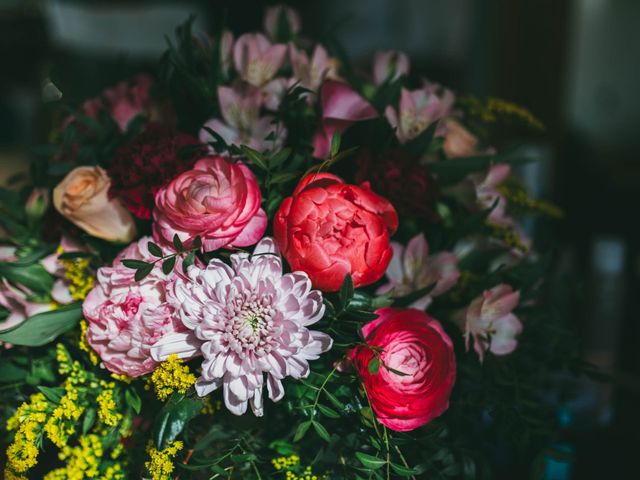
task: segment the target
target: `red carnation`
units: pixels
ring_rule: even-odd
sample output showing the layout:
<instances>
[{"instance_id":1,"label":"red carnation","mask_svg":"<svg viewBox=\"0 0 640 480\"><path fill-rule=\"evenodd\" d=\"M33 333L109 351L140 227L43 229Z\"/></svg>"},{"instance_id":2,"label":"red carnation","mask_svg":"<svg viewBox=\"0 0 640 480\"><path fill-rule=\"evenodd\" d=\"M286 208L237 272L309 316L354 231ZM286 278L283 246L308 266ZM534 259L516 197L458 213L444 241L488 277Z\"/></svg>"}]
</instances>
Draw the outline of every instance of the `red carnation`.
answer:
<instances>
[{"instance_id":1,"label":"red carnation","mask_svg":"<svg viewBox=\"0 0 640 480\"><path fill-rule=\"evenodd\" d=\"M184 150L179 152L185 147L199 144L198 140L190 135L174 131L169 128L156 124L151 124L130 142L119 148L108 171L112 181L109 193L111 197L119 196L129 210L138 217L144 219L149 219L154 205L154 195L163 186L169 182L179 174L190 169L202 151L196 148L190 153Z\"/></svg>"},{"instance_id":2,"label":"red carnation","mask_svg":"<svg viewBox=\"0 0 640 480\"><path fill-rule=\"evenodd\" d=\"M366 150L358 159L358 169L356 173L356 182L369 181L374 191L388 198L400 214L414 216L434 222L440 219L434 209L435 202L439 195L439 189L428 167L420 163L418 158L403 149L392 149L380 155L374 155Z\"/></svg>"}]
</instances>

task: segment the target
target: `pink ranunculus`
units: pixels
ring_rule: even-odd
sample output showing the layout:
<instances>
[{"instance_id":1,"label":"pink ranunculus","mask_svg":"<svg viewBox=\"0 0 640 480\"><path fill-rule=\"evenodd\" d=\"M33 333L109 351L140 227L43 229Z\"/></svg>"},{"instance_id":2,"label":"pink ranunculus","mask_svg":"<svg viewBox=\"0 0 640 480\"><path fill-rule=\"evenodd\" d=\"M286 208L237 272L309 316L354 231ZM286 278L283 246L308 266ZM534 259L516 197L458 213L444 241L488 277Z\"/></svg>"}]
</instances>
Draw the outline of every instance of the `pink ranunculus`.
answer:
<instances>
[{"instance_id":1,"label":"pink ranunculus","mask_svg":"<svg viewBox=\"0 0 640 480\"><path fill-rule=\"evenodd\" d=\"M375 85L381 85L386 81L395 81L403 75L405 75L409 73L410 64L408 56L403 52L393 51L376 52L374 57L373 72L373 80Z\"/></svg>"},{"instance_id":2,"label":"pink ranunculus","mask_svg":"<svg viewBox=\"0 0 640 480\"><path fill-rule=\"evenodd\" d=\"M391 242L394 253L386 273L388 283L378 288L377 293L382 294L389 292L395 298L400 298L429 287L433 287L428 293L413 302L410 307L424 310L432 303L433 299L451 289L456 283L460 275L457 265L458 261L457 256L451 252L440 252L433 255L429 255L428 243L424 235L420 234L411 239L406 247L396 242Z\"/></svg>"},{"instance_id":3,"label":"pink ranunculus","mask_svg":"<svg viewBox=\"0 0 640 480\"><path fill-rule=\"evenodd\" d=\"M263 22L264 29L268 34L270 38L274 39L277 37L281 16L284 15L286 22L291 33L296 34L301 30L301 21L298 12L293 8L283 5L275 5L277 6L267 7Z\"/></svg>"},{"instance_id":4,"label":"pink ranunculus","mask_svg":"<svg viewBox=\"0 0 640 480\"><path fill-rule=\"evenodd\" d=\"M436 121L448 115L451 111L456 97L450 90L444 89L435 84L425 83L422 89L412 90L402 89L398 112L391 104L385 109L385 114L391 126L396 129L396 136L402 144L418 136Z\"/></svg>"},{"instance_id":5,"label":"pink ranunculus","mask_svg":"<svg viewBox=\"0 0 640 480\"><path fill-rule=\"evenodd\" d=\"M315 134L313 142L314 146L313 156L317 158L325 158L329 155L332 138L336 131L342 133L355 122L367 120L378 117L378 112L365 100L347 84L333 80L326 80L321 88L320 95L322 107L322 122L320 130Z\"/></svg>"},{"instance_id":6,"label":"pink ranunculus","mask_svg":"<svg viewBox=\"0 0 640 480\"><path fill-rule=\"evenodd\" d=\"M153 371L157 364L150 355L150 347L164 336L186 330L174 312L174 308L165 301L166 286L173 278L164 274L158 262L150 274L141 281L134 281L135 270L125 267L122 263L123 259L141 260L150 262L158 259L147 250L152 237L143 237L120 252L110 267L103 267L98 270L96 285L86 298L83 305L83 313L88 323L87 340L102 360L103 365L111 372L136 377Z\"/></svg>"},{"instance_id":7,"label":"pink ranunculus","mask_svg":"<svg viewBox=\"0 0 640 480\"><path fill-rule=\"evenodd\" d=\"M473 338L474 349L482 362L485 352L489 351L495 355L505 355L511 353L517 348L518 342L516 338L522 331L522 322L511 312L518 306L520 295L518 291L514 292L512 286L505 284L500 284L487 291L472 301L466 312L465 323L465 337L467 351Z\"/></svg>"},{"instance_id":8,"label":"pink ranunculus","mask_svg":"<svg viewBox=\"0 0 640 480\"><path fill-rule=\"evenodd\" d=\"M249 84L257 87L261 87L274 77L284 62L287 49L287 46L283 44L271 44L267 37L259 33L247 33L238 38L234 46L234 61L235 67L240 77Z\"/></svg>"},{"instance_id":9,"label":"pink ranunculus","mask_svg":"<svg viewBox=\"0 0 640 480\"><path fill-rule=\"evenodd\" d=\"M286 136L286 129L277 127L273 122L273 116L268 115L260 116L260 111L263 101L263 94L258 89L246 95L239 91L227 86L219 86L218 91L219 104L223 119L214 118L206 122L204 126L220 135L227 144L238 146L244 144L260 152L275 145L273 142L265 140L271 132L278 135L275 141L276 148L282 144ZM199 138L201 142L206 143L213 140L212 135L204 128L200 131Z\"/></svg>"},{"instance_id":10,"label":"pink ranunculus","mask_svg":"<svg viewBox=\"0 0 640 480\"><path fill-rule=\"evenodd\" d=\"M289 50L290 60L293 71L293 77L300 85L313 91L317 92L325 78L337 78L337 59L330 58L324 46L317 44L310 59L305 51L297 49L294 44L289 44Z\"/></svg>"},{"instance_id":11,"label":"pink ranunculus","mask_svg":"<svg viewBox=\"0 0 640 480\"><path fill-rule=\"evenodd\" d=\"M379 422L394 431L408 431L416 429L444 413L448 409L449 399L456 379L456 365L453 344L438 321L417 309L384 308L375 312L380 316L361 328L367 344L355 348L349 353L363 382L368 397ZM378 369L370 369L370 363L378 360ZM376 350L380 351L376 359Z\"/></svg>"},{"instance_id":12,"label":"pink ranunculus","mask_svg":"<svg viewBox=\"0 0 640 480\"><path fill-rule=\"evenodd\" d=\"M155 198L156 206L153 213L154 220L153 229L155 239L164 245L171 246L176 233L185 246L190 247L196 237L200 236L205 250L210 251L225 247L242 247L255 244L263 235L267 225L266 213L261 207L261 195L258 183L254 175L246 165L220 156L208 156L197 161L193 169L181 174L170 183L158 191Z\"/></svg>"}]
</instances>

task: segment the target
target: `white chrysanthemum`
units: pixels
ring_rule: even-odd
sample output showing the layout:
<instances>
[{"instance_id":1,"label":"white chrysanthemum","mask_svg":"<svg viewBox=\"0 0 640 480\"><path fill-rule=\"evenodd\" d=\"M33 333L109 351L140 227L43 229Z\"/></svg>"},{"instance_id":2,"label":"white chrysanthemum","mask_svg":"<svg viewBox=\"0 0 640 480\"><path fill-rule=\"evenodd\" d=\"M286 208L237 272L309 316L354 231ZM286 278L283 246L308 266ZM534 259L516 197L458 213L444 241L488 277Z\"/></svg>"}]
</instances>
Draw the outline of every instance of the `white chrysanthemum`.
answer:
<instances>
[{"instance_id":1,"label":"white chrysanthemum","mask_svg":"<svg viewBox=\"0 0 640 480\"><path fill-rule=\"evenodd\" d=\"M308 326L320 320L325 312L321 292L313 289L306 272L282 273L282 262L272 238L264 238L259 243L251 256L245 253L231 255L231 267L216 258L205 268L190 267L187 278L178 278L169 290L168 300L174 304L182 322L191 331L165 337L152 348L152 355L160 361L173 353L185 358L200 353L204 356L201 375L196 384L198 395L203 396L222 386L225 404L232 413L239 415L245 412L249 403L254 413L260 417L263 413L263 390L265 379L269 397L274 401L280 400L285 393L281 381L284 377L305 378L309 372L308 361L316 359L331 348L332 338L321 332L308 330Z\"/></svg>"}]
</instances>

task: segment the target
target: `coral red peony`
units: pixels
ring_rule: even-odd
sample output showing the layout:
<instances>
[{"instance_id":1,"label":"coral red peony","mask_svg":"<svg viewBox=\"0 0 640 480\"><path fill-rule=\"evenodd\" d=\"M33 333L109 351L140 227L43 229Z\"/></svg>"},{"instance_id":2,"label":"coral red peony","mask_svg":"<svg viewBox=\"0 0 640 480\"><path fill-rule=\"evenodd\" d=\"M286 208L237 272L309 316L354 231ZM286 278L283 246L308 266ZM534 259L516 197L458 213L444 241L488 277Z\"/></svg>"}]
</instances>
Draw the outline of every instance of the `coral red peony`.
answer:
<instances>
[{"instance_id":1,"label":"coral red peony","mask_svg":"<svg viewBox=\"0 0 640 480\"><path fill-rule=\"evenodd\" d=\"M191 168L199 152L195 148L190 155L186 155L184 148L199 143L197 139L187 134L176 132L169 128L154 124L150 124L146 130L118 150L108 171L112 181L109 193L110 197L119 197L128 209L138 217L144 219L149 219L154 205L154 196L160 188L166 184L179 174Z\"/></svg>"},{"instance_id":2,"label":"coral red peony","mask_svg":"<svg viewBox=\"0 0 640 480\"><path fill-rule=\"evenodd\" d=\"M210 156L198 160L193 169L182 173L166 186L159 190L155 198L154 221L153 230L156 241L170 247L176 234L186 247L190 247L196 237L200 235L205 251L211 251L226 247L240 247L252 245L262 238L267 225L266 213L261 207L261 192L255 176L246 165L218 156Z\"/></svg>"},{"instance_id":3,"label":"coral red peony","mask_svg":"<svg viewBox=\"0 0 640 480\"><path fill-rule=\"evenodd\" d=\"M350 355L363 381L368 397L380 423L395 431L410 431L429 422L447 410L456 375L456 364L452 342L442 328L439 322L420 310L412 309L384 308L376 312L379 317L365 325L362 330L368 346L379 347L378 369L370 368L370 362L375 359L374 347L361 346L351 351Z\"/></svg>"},{"instance_id":4,"label":"coral red peony","mask_svg":"<svg viewBox=\"0 0 640 480\"><path fill-rule=\"evenodd\" d=\"M440 218L435 211L434 206L439 194L438 186L428 167L419 163L418 159L405 150L400 148L390 150L377 156L367 151L363 152L357 160L358 168L356 175L356 181L370 180L373 189L388 198L401 215L409 215L435 222Z\"/></svg>"},{"instance_id":5,"label":"coral red peony","mask_svg":"<svg viewBox=\"0 0 640 480\"><path fill-rule=\"evenodd\" d=\"M364 183L359 186L346 184L337 176L327 173L309 174L302 179L292 195L283 201L274 219L274 235L280 249L292 269L306 272L312 280L314 287L324 291L338 291L346 275L351 274L355 288L368 285L382 278L393 254L388 238L398 227L397 213L389 201L372 192L368 183Z\"/></svg>"}]
</instances>

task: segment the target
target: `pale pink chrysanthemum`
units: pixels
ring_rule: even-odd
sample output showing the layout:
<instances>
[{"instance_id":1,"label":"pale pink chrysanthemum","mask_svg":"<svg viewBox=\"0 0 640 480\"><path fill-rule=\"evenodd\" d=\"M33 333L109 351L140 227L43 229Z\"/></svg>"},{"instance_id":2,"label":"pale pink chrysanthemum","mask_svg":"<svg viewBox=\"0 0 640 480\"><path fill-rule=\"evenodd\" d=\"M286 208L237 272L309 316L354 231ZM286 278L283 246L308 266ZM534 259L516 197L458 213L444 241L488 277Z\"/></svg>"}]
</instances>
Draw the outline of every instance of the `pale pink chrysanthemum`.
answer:
<instances>
[{"instance_id":1,"label":"pale pink chrysanthemum","mask_svg":"<svg viewBox=\"0 0 640 480\"><path fill-rule=\"evenodd\" d=\"M192 335L179 334L166 336L151 349L155 360L162 360L175 353L184 358L200 352L204 357L201 375L196 384L196 390L201 397L222 386L225 404L232 413L239 415L244 414L249 403L255 415L263 415L263 390L265 379L269 398L274 401L280 400L284 394L282 379L287 376L304 379L309 373L308 361L316 359L331 348L332 340L326 333L309 330L308 326L320 320L325 312L321 291L313 290L307 273L297 272L283 274L282 261L273 240L265 236L257 245L252 255L241 253L231 255L231 266L216 258L203 269L191 266L186 279L178 278L168 292L168 298L174 305L183 324L192 331Z\"/></svg>"}]
</instances>

